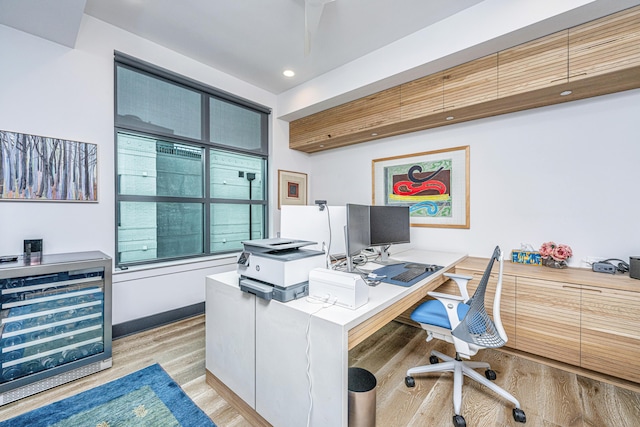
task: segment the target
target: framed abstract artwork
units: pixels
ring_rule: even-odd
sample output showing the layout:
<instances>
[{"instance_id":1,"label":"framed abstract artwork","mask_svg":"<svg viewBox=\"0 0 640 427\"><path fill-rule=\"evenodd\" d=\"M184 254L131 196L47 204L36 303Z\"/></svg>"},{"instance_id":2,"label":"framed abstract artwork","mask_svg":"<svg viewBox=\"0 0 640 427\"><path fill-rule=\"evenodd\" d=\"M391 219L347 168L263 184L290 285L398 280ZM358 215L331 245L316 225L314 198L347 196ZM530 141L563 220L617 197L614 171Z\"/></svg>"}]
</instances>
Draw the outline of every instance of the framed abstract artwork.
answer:
<instances>
[{"instance_id":1,"label":"framed abstract artwork","mask_svg":"<svg viewBox=\"0 0 640 427\"><path fill-rule=\"evenodd\" d=\"M470 229L469 188L469 146L458 147L372 160L373 205L401 205L410 206L411 226Z\"/></svg>"},{"instance_id":2,"label":"framed abstract artwork","mask_svg":"<svg viewBox=\"0 0 640 427\"><path fill-rule=\"evenodd\" d=\"M45 201L98 202L97 169L97 145L94 144L0 130L0 201Z\"/></svg>"},{"instance_id":3,"label":"framed abstract artwork","mask_svg":"<svg viewBox=\"0 0 640 427\"><path fill-rule=\"evenodd\" d=\"M307 174L283 170L278 170L278 210L283 205L307 205Z\"/></svg>"}]
</instances>

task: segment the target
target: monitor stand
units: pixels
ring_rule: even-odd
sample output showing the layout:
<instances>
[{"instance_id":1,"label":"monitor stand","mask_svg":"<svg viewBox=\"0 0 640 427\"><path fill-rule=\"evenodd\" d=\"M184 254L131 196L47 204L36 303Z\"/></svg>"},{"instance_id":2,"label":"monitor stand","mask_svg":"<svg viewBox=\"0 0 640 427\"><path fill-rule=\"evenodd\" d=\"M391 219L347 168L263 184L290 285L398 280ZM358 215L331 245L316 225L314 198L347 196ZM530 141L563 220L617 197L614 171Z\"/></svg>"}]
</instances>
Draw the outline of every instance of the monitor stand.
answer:
<instances>
[{"instance_id":1,"label":"monitor stand","mask_svg":"<svg viewBox=\"0 0 640 427\"><path fill-rule=\"evenodd\" d=\"M380 257L377 259L372 262L374 262L378 264L385 265L391 265L400 264L404 262L390 258L390 255L388 251L391 245L388 245L386 246L381 247L380 253Z\"/></svg>"}]
</instances>

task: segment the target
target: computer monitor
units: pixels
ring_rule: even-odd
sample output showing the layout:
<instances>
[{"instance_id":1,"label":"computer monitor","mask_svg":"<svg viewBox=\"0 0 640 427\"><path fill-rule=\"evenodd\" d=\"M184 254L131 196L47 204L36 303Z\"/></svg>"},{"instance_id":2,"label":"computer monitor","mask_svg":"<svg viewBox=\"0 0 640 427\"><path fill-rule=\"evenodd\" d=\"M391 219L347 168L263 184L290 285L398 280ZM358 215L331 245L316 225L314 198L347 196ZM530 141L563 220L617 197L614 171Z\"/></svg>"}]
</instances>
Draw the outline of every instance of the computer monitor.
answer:
<instances>
[{"instance_id":1,"label":"computer monitor","mask_svg":"<svg viewBox=\"0 0 640 427\"><path fill-rule=\"evenodd\" d=\"M388 249L391 244L410 243L410 223L409 206L403 206L383 205L381 206L370 206L370 227L369 246L381 246L381 253L380 262L385 263L389 262L389 256Z\"/></svg>"},{"instance_id":2,"label":"computer monitor","mask_svg":"<svg viewBox=\"0 0 640 427\"><path fill-rule=\"evenodd\" d=\"M366 205L350 204L346 204L346 211L345 240L345 247L347 262L347 271L354 272L353 257L359 255L361 251L369 247L370 233L370 207Z\"/></svg>"}]
</instances>

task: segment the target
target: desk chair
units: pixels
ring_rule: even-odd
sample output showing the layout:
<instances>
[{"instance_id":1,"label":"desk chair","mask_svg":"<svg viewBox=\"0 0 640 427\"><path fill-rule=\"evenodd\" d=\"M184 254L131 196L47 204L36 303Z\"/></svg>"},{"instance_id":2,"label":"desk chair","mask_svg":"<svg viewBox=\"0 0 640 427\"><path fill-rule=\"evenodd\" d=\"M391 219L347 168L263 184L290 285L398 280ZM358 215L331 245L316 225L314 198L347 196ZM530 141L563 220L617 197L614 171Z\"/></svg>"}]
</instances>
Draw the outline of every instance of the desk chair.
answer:
<instances>
[{"instance_id":1,"label":"desk chair","mask_svg":"<svg viewBox=\"0 0 640 427\"><path fill-rule=\"evenodd\" d=\"M431 364L412 368L407 371L405 382L407 387L415 387L413 375L431 372L453 372L454 378L453 400L454 412L453 423L455 427L466 427L466 422L460 414L462 395L463 375L479 382L514 404L513 415L516 422L526 423L526 417L517 399L505 390L499 387L489 380L495 380L496 375L487 362L466 362L461 359L468 359L484 348L497 348L503 346L508 339L500 318L500 304L502 284L503 258L499 247L496 247L473 297L469 298L466 285L473 277L461 275L445 273L446 276L454 280L460 289L460 296L450 295L431 291L427 294L437 299L424 302L412 312L411 319L419 323L427 332L427 341L437 338L454 344L456 351L455 359L432 349L429 360ZM493 306L493 321L488 315L485 309L485 292L495 260L499 260L499 274ZM485 378L473 370L478 368L485 368ZM439 364L440 359L445 362Z\"/></svg>"}]
</instances>

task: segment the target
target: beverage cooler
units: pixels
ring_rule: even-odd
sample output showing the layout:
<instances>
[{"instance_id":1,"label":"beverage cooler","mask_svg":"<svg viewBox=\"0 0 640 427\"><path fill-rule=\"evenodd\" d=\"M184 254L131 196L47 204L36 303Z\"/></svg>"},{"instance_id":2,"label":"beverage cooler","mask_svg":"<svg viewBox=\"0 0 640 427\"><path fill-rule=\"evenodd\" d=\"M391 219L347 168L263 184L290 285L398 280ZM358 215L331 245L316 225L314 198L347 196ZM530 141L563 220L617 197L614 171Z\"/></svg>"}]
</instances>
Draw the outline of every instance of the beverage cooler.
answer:
<instances>
[{"instance_id":1,"label":"beverage cooler","mask_svg":"<svg viewBox=\"0 0 640 427\"><path fill-rule=\"evenodd\" d=\"M112 350L111 321L111 259L100 251L64 254L44 255L37 261L20 259L14 262L0 264L0 406L5 404L110 367Z\"/></svg>"}]
</instances>

